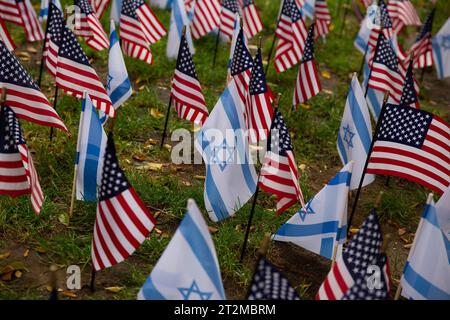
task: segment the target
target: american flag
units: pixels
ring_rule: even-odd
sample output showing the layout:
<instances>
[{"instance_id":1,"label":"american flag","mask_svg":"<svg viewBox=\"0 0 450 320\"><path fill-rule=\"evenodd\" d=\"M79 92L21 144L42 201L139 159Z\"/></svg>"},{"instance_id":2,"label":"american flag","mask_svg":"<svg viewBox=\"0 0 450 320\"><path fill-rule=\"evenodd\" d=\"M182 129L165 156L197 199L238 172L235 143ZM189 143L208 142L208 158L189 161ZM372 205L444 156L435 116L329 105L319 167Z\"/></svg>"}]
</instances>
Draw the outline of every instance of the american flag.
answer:
<instances>
[{"instance_id":1,"label":"american flag","mask_svg":"<svg viewBox=\"0 0 450 320\"><path fill-rule=\"evenodd\" d=\"M175 103L175 108L180 118L190 121L198 125L202 125L208 116L208 112L200 84L198 79L193 61L185 35L183 35L181 39L175 72L172 83L171 95Z\"/></svg>"},{"instance_id":2,"label":"american flag","mask_svg":"<svg viewBox=\"0 0 450 320\"><path fill-rule=\"evenodd\" d=\"M390 96L398 103L402 94L403 84L403 77L399 65L398 59L391 46L389 40L386 39L383 33L379 33L379 37L371 66L370 77L368 81L368 85L369 87L383 92L390 91Z\"/></svg>"},{"instance_id":3,"label":"american flag","mask_svg":"<svg viewBox=\"0 0 450 320\"><path fill-rule=\"evenodd\" d=\"M253 59L247 47L245 42L243 29L241 28L239 32L234 50L233 57L231 63L231 75L235 80L236 86L242 106L245 106L249 93L249 87L251 71L252 67L254 66Z\"/></svg>"},{"instance_id":4,"label":"american flag","mask_svg":"<svg viewBox=\"0 0 450 320\"><path fill-rule=\"evenodd\" d=\"M50 105L49 101L41 91L30 75L26 72L19 62L14 56L6 47L4 43L0 40L0 87L4 87L7 89L6 104L13 109L17 116L23 119L42 125L55 127L67 131L66 127L54 109Z\"/></svg>"},{"instance_id":5,"label":"american flag","mask_svg":"<svg viewBox=\"0 0 450 320\"><path fill-rule=\"evenodd\" d=\"M307 36L308 31L303 19L302 14L295 0L284 0L276 31L276 35L279 39L277 44L275 57L274 60L277 72L282 72L291 68L301 60Z\"/></svg>"},{"instance_id":6,"label":"american flag","mask_svg":"<svg viewBox=\"0 0 450 320\"><path fill-rule=\"evenodd\" d=\"M375 210L373 210L366 219L357 234L353 237L341 256L337 258L336 262L321 286L316 296L316 300L380 300L389 299L390 283L389 265L385 254L381 253L382 236L381 231L381 227ZM368 288L368 284L375 271L370 269L377 265L381 272L379 279L378 287Z\"/></svg>"},{"instance_id":7,"label":"american flag","mask_svg":"<svg viewBox=\"0 0 450 320\"><path fill-rule=\"evenodd\" d=\"M155 225L156 221L150 212L129 183L122 169L120 168L115 148L112 134L110 132L104 158L104 163L101 184L99 190L99 198L97 208L97 213L92 243L92 259L95 270L98 271L116 264L124 260L134 252L144 241Z\"/></svg>"},{"instance_id":8,"label":"american flag","mask_svg":"<svg viewBox=\"0 0 450 320\"><path fill-rule=\"evenodd\" d=\"M99 19L102 17L110 1L111 0L90 0L91 5L96 15Z\"/></svg>"},{"instance_id":9,"label":"american flag","mask_svg":"<svg viewBox=\"0 0 450 320\"><path fill-rule=\"evenodd\" d=\"M22 26L25 30L26 39L31 42L43 40L44 36L44 33L38 19L35 11L30 1L31 0L0 0L0 17L6 21L14 23Z\"/></svg>"},{"instance_id":10,"label":"american flag","mask_svg":"<svg viewBox=\"0 0 450 320\"><path fill-rule=\"evenodd\" d=\"M78 98L82 98L85 91L92 99L94 106L111 117L115 117L115 110L109 97L95 70L90 64L85 54L73 33L70 30L64 23L61 17L61 13L52 3L50 7L48 38L48 49L46 55L46 64L51 74L56 77L56 84L68 94ZM60 18L54 20L50 15L60 16ZM55 24L51 23L55 20Z\"/></svg>"},{"instance_id":11,"label":"american flag","mask_svg":"<svg viewBox=\"0 0 450 320\"><path fill-rule=\"evenodd\" d=\"M221 0L220 23L220 31L230 39L232 38L234 27L236 14L239 13L239 8L236 0Z\"/></svg>"},{"instance_id":12,"label":"american flag","mask_svg":"<svg viewBox=\"0 0 450 320\"><path fill-rule=\"evenodd\" d=\"M62 29L65 23L62 12L58 9L56 5L50 2L49 7L47 31L47 38L45 42L45 49L43 53L45 65L52 76L56 77L59 46L61 42Z\"/></svg>"},{"instance_id":13,"label":"american flag","mask_svg":"<svg viewBox=\"0 0 450 320\"><path fill-rule=\"evenodd\" d=\"M315 16L315 27L316 25L315 37L317 38L321 36L324 36L329 33L329 27L331 23L331 17L326 0L316 0L315 3L315 8L314 12Z\"/></svg>"},{"instance_id":14,"label":"american flag","mask_svg":"<svg viewBox=\"0 0 450 320\"><path fill-rule=\"evenodd\" d=\"M247 300L300 300L300 299L296 291L289 282L289 281L279 270L263 257L261 257L257 263L255 271L249 289L247 296Z\"/></svg>"},{"instance_id":15,"label":"american flag","mask_svg":"<svg viewBox=\"0 0 450 320\"><path fill-rule=\"evenodd\" d=\"M423 68L428 67L433 65L432 40L432 27L435 13L435 9L432 9L425 22L420 33L417 37L416 41L411 48L408 53L410 54L414 54L414 68Z\"/></svg>"},{"instance_id":16,"label":"american flag","mask_svg":"<svg viewBox=\"0 0 450 320\"><path fill-rule=\"evenodd\" d=\"M19 122L13 110L7 106L2 106L0 118L0 131L2 131L0 137L0 194L7 194L13 197L31 193L31 203L35 212L39 215L44 199L44 195L41 188L38 176L33 163L32 157L24 140Z\"/></svg>"},{"instance_id":17,"label":"american flag","mask_svg":"<svg viewBox=\"0 0 450 320\"><path fill-rule=\"evenodd\" d=\"M126 55L144 61L151 65L153 61L153 57L149 47L153 43L154 43L167 33L167 32L153 13L148 5L143 2L137 2L133 0L122 0L122 9L120 19L120 34L122 42L122 47Z\"/></svg>"},{"instance_id":18,"label":"american flag","mask_svg":"<svg viewBox=\"0 0 450 320\"><path fill-rule=\"evenodd\" d=\"M191 24L191 28L192 36L196 39L202 37L211 32L219 26L220 20L220 12L221 8L219 0L198 0L195 5L193 16Z\"/></svg>"},{"instance_id":19,"label":"american flag","mask_svg":"<svg viewBox=\"0 0 450 320\"><path fill-rule=\"evenodd\" d=\"M4 42L9 51L13 51L15 49L15 45L8 31L2 18L0 16L0 40Z\"/></svg>"},{"instance_id":20,"label":"american flag","mask_svg":"<svg viewBox=\"0 0 450 320\"><path fill-rule=\"evenodd\" d=\"M321 86L314 58L314 31L315 27L313 23L309 29L303 56L299 69L297 77L296 84L294 91L293 102L293 106L296 106L304 102L318 94L321 90Z\"/></svg>"},{"instance_id":21,"label":"american flag","mask_svg":"<svg viewBox=\"0 0 450 320\"><path fill-rule=\"evenodd\" d=\"M299 202L305 207L304 199L300 187L298 180L299 178L297 166L293 152L293 148L290 136L284 120L280 112L277 109L274 116L268 141L268 146L260 174L261 178L259 184L262 189L277 196L277 214L281 214L291 206Z\"/></svg>"},{"instance_id":22,"label":"american flag","mask_svg":"<svg viewBox=\"0 0 450 320\"><path fill-rule=\"evenodd\" d=\"M415 87L415 83L413 71L413 60L411 60L407 69L405 77L405 81L404 81L402 94L400 100L400 105L408 106L419 109L420 105L417 92Z\"/></svg>"},{"instance_id":23,"label":"american flag","mask_svg":"<svg viewBox=\"0 0 450 320\"><path fill-rule=\"evenodd\" d=\"M437 116L425 111L405 106L386 104L379 121L381 121L380 128L376 134L374 146L368 163L367 173L391 175L401 177L418 183L440 194L450 185L450 125Z\"/></svg>"},{"instance_id":24,"label":"american flag","mask_svg":"<svg viewBox=\"0 0 450 320\"><path fill-rule=\"evenodd\" d=\"M260 16L253 0L244 0L243 2L242 11L244 30L248 40L263 30L263 25Z\"/></svg>"},{"instance_id":25,"label":"american flag","mask_svg":"<svg viewBox=\"0 0 450 320\"><path fill-rule=\"evenodd\" d=\"M388 8L389 14L392 18L393 28L396 33L400 32L404 26L408 26L412 25L416 26L420 26L421 22L419 17L412 3L408 0L390 0L388 3Z\"/></svg>"},{"instance_id":26,"label":"american flag","mask_svg":"<svg viewBox=\"0 0 450 320\"><path fill-rule=\"evenodd\" d=\"M78 36L82 37L86 39L86 43L95 50L100 51L109 48L109 40L97 16L91 6L88 0L75 0L75 5L80 8L80 12L75 14L75 18L77 23L75 23L74 34Z\"/></svg>"},{"instance_id":27,"label":"american flag","mask_svg":"<svg viewBox=\"0 0 450 320\"><path fill-rule=\"evenodd\" d=\"M389 14L388 8L384 1L380 0L379 17L379 21L382 27L382 30L385 38L389 40L392 39L393 33L393 26L392 21ZM375 48L377 43L380 31L380 26L376 25L372 28L372 30L369 37L369 45L373 48Z\"/></svg>"},{"instance_id":28,"label":"american flag","mask_svg":"<svg viewBox=\"0 0 450 320\"><path fill-rule=\"evenodd\" d=\"M258 51L254 61L254 67L251 74L249 89L249 102L247 106L247 114L248 128L250 131L250 143L256 143L260 140L265 140L268 136L271 125L273 112L272 104L273 100L273 95L267 84L263 68L261 48Z\"/></svg>"}]
</instances>

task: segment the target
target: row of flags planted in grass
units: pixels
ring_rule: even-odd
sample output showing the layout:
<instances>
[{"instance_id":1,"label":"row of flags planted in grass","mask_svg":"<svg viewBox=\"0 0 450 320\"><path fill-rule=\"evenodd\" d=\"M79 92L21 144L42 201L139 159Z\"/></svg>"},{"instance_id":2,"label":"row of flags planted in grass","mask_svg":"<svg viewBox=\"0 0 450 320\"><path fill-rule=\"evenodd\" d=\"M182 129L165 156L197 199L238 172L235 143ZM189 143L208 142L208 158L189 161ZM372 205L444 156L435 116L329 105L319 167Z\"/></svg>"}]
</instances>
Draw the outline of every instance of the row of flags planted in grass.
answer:
<instances>
[{"instance_id":1,"label":"row of flags planted in grass","mask_svg":"<svg viewBox=\"0 0 450 320\"><path fill-rule=\"evenodd\" d=\"M256 202L258 187L277 197L277 213L281 214L294 205L301 204L301 209L273 236L275 240L293 242L334 261L334 266L317 297L330 299L385 298L389 287L387 260L381 252L381 233L376 215L371 213L366 223L347 248L343 249L358 197L348 222L347 215L347 191L361 188L374 180L373 174L395 175L420 183L441 195L446 191L450 183L450 125L436 115L420 110L413 69L421 60L416 58L431 53L431 40L412 49L409 60L402 61L392 41L389 12L384 2L380 1L381 28L372 30L366 41L365 55L366 69L363 89L356 75L352 79L337 142L337 147L344 167L316 197L305 203L300 186L298 170L288 129L265 78L261 48L254 59L248 50L246 33L236 14L232 31L232 46L227 86L209 115L192 58L193 49L189 28L184 29L187 15L176 16L176 5L182 11L185 7L181 1L172 2L171 33L175 35L177 63L172 83L171 98L180 117L203 126L197 135L196 146L206 163L204 201L210 218L215 222L231 217L253 196ZM74 194L79 200L98 201L92 248L93 269L98 271L123 261L139 247L155 225L155 220L129 183L118 163L112 134L106 135L102 125L132 93L116 30L112 21L110 39L106 39L88 1L78 1L85 16L78 31L92 48L110 46L108 86L106 90L76 39L77 30L72 31L67 27L62 13L56 4L50 2L44 50L46 68L55 79L57 86L69 94L83 99L78 138L74 186ZM44 199L39 180L16 117L68 131L38 87L4 43L0 42L2 71L0 83L7 93L2 98L2 172L1 193L14 196L30 193L33 209L39 214ZM300 63L293 105L305 102L321 90L314 59L314 41L325 28L317 19L307 28L302 18L308 5L286 0L282 4L276 32L278 40L275 62L278 72ZM192 234L201 234L203 219L188 214L190 221L180 225L180 233L185 234L184 245L191 246L201 242L210 254L193 262L192 272L203 269L208 278L172 277L150 276L139 297L174 298L176 293L187 299L195 291L200 298L224 298L215 252L208 237L204 233L194 240ZM149 46L165 35L165 30L154 15L149 6L142 1L124 1L122 5L121 26L122 45L126 54L149 62L152 58ZM443 262L438 279L431 279L422 271L423 265L413 267L415 274L402 282L406 291L408 285L427 299L434 295L418 287L425 282L427 288L435 287L441 298L450 292L442 283L450 275ZM221 132L251 129L249 137L238 137L237 145L242 146L241 163L237 164L216 155L221 151L236 153L236 146L225 140L220 146L207 139L210 128ZM368 270L354 267L355 262L365 267L370 261L384 270L384 291L371 292L364 283ZM265 139L268 144L260 174L250 160L249 146ZM448 231L444 217L433 225L442 231L443 248L447 248ZM426 22L418 42L431 38L431 22ZM386 96L377 110L368 91ZM378 123L372 135L369 108ZM160 261L163 271L172 258L163 256ZM442 206L441 216L448 215L448 206ZM190 202L188 212L198 211ZM439 253L444 257L449 253L443 250ZM440 202L447 203L445 193ZM201 291L205 285L210 291ZM213 261L205 266L203 261ZM265 265L264 270L274 270Z\"/></svg>"}]
</instances>

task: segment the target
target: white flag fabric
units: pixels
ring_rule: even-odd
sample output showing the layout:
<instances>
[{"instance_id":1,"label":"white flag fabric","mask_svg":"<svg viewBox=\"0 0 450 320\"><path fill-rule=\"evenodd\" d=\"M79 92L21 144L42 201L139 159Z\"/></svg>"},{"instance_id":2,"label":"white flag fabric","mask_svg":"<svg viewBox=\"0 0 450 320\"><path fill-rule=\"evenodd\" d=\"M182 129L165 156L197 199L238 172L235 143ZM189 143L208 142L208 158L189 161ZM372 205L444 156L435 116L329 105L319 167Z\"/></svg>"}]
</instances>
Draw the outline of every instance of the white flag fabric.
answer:
<instances>
[{"instance_id":1,"label":"white flag fabric","mask_svg":"<svg viewBox=\"0 0 450 320\"><path fill-rule=\"evenodd\" d=\"M287 242L291 242L326 258L332 259L334 248L337 243L341 244L345 242L347 231L347 209L349 188L352 172L353 162L348 162L341 170L319 193L306 204L306 210L302 208L284 224L280 228L273 237L273 240ZM337 256L341 254L342 247L340 244Z\"/></svg>"},{"instance_id":2,"label":"white flag fabric","mask_svg":"<svg viewBox=\"0 0 450 320\"><path fill-rule=\"evenodd\" d=\"M194 200L189 199L188 202L187 212L179 227L138 294L138 300L225 300L225 295L219 265L213 242L207 225Z\"/></svg>"},{"instance_id":3,"label":"white flag fabric","mask_svg":"<svg viewBox=\"0 0 450 320\"><path fill-rule=\"evenodd\" d=\"M304 3L302 7L301 5L301 8L304 13L308 18L312 19L314 18L315 6L315 0L305 0L303 1ZM297 1L299 0L295 0Z\"/></svg>"},{"instance_id":4,"label":"white flag fabric","mask_svg":"<svg viewBox=\"0 0 450 320\"><path fill-rule=\"evenodd\" d=\"M403 272L401 280L402 290L401 295L409 299L420 300L450 300L450 232L449 228L450 214L450 186L435 205L432 199L427 205L418 227L413 246L411 250Z\"/></svg>"},{"instance_id":5,"label":"white flag fabric","mask_svg":"<svg viewBox=\"0 0 450 320\"><path fill-rule=\"evenodd\" d=\"M216 222L225 219L235 214L251 197L256 189L257 175L249 154L248 139L246 135L247 128L244 114L245 106L240 98L235 78L232 78L201 129L196 140L196 148L202 155L205 162L206 170L205 188L204 193L205 206L211 219Z\"/></svg>"},{"instance_id":6,"label":"white flag fabric","mask_svg":"<svg viewBox=\"0 0 450 320\"><path fill-rule=\"evenodd\" d=\"M350 161L354 161L352 178L350 185L351 190L357 189L364 170L364 166L368 155L372 139L372 130L369 112L363 92L356 75L354 75L352 79L341 123L337 140L337 147L341 160L344 165ZM375 176L371 174L366 174L362 186L366 186L374 181Z\"/></svg>"},{"instance_id":7,"label":"white flag fabric","mask_svg":"<svg viewBox=\"0 0 450 320\"><path fill-rule=\"evenodd\" d=\"M41 0L41 4L39 14L39 21L46 21L48 17L49 9L49 5L50 1L52 1L61 12L63 11L62 6L59 0L45 0Z\"/></svg>"},{"instance_id":8,"label":"white flag fabric","mask_svg":"<svg viewBox=\"0 0 450 320\"><path fill-rule=\"evenodd\" d=\"M107 141L107 137L96 109L93 105L88 94L82 101L82 109L80 118L77 145L76 168L77 172L76 183L76 196L77 200L90 201L97 201L97 187L101 182L104 154Z\"/></svg>"},{"instance_id":9,"label":"white flag fabric","mask_svg":"<svg viewBox=\"0 0 450 320\"><path fill-rule=\"evenodd\" d=\"M153 6L160 7L158 8L165 9L170 9L173 1L175 0L151 0L150 3Z\"/></svg>"},{"instance_id":10,"label":"white flag fabric","mask_svg":"<svg viewBox=\"0 0 450 320\"><path fill-rule=\"evenodd\" d=\"M122 0L112 0L112 2L110 14L110 19L114 20L115 23L118 24L120 23L120 18L122 7Z\"/></svg>"},{"instance_id":11,"label":"white flag fabric","mask_svg":"<svg viewBox=\"0 0 450 320\"><path fill-rule=\"evenodd\" d=\"M182 34L183 27L186 26L186 39L188 43L190 51L192 55L195 53L190 27L190 21L187 15L184 0L173 0L172 5L172 10L170 22L170 28L168 37L168 41L166 54L169 59L173 59L177 58Z\"/></svg>"},{"instance_id":12,"label":"white flag fabric","mask_svg":"<svg viewBox=\"0 0 450 320\"><path fill-rule=\"evenodd\" d=\"M439 79L443 79L450 76L450 19L449 17L444 25L435 36L432 40L433 55L438 77Z\"/></svg>"}]
</instances>

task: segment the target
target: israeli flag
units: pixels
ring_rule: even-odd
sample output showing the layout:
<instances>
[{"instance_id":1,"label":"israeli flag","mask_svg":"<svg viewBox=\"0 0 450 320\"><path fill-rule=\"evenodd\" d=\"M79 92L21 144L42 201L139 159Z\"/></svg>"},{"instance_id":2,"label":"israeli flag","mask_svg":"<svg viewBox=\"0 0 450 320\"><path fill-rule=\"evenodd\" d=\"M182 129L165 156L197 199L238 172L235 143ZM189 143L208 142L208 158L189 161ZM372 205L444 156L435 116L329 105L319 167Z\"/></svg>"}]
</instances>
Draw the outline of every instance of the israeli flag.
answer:
<instances>
[{"instance_id":1,"label":"israeli flag","mask_svg":"<svg viewBox=\"0 0 450 320\"><path fill-rule=\"evenodd\" d=\"M360 26L360 29L354 42L355 47L363 54L365 53L372 29L375 25L374 23L376 14L376 10L375 13L372 11L367 11L367 13Z\"/></svg>"},{"instance_id":2,"label":"israeli flag","mask_svg":"<svg viewBox=\"0 0 450 320\"><path fill-rule=\"evenodd\" d=\"M174 0L151 0L150 3L153 6L157 7L161 9L170 9Z\"/></svg>"},{"instance_id":3,"label":"israeli flag","mask_svg":"<svg viewBox=\"0 0 450 320\"><path fill-rule=\"evenodd\" d=\"M450 186L442 196L439 201L435 204L431 195L418 227L413 245L410 251L403 273L401 280L402 291L401 295L409 299L420 300L450 300Z\"/></svg>"},{"instance_id":4,"label":"israeli flag","mask_svg":"<svg viewBox=\"0 0 450 320\"><path fill-rule=\"evenodd\" d=\"M168 37L167 52L166 51L168 59L173 59L177 58L182 34L183 26L186 26L186 39L188 43L191 54L194 54L195 52L191 35L191 31L189 27L190 21L187 15L185 5L183 0L173 0L172 6L172 10L170 22L170 28Z\"/></svg>"},{"instance_id":5,"label":"israeli flag","mask_svg":"<svg viewBox=\"0 0 450 320\"><path fill-rule=\"evenodd\" d=\"M122 6L122 0L112 0L112 2L110 14L110 19L114 20L115 23L118 24L120 23L120 18Z\"/></svg>"},{"instance_id":6,"label":"israeli flag","mask_svg":"<svg viewBox=\"0 0 450 320\"><path fill-rule=\"evenodd\" d=\"M117 33L115 29L115 24L113 20L110 21L110 43L108 67L108 75L107 92L111 100L113 105L116 110L132 95L132 86L130 81L128 75Z\"/></svg>"},{"instance_id":7,"label":"israeli flag","mask_svg":"<svg viewBox=\"0 0 450 320\"><path fill-rule=\"evenodd\" d=\"M337 256L341 255L342 245L346 240L347 228L347 213L348 195L352 172L353 162L351 161L343 167L339 173L313 198L307 203L305 209L302 208L284 224L280 228L273 237L273 240L279 241L290 242L329 259L332 259L334 248L338 246Z\"/></svg>"},{"instance_id":8,"label":"israeli flag","mask_svg":"<svg viewBox=\"0 0 450 320\"><path fill-rule=\"evenodd\" d=\"M313 18L314 20L315 6L315 0L305 0L303 5L302 10L305 15L312 20Z\"/></svg>"},{"instance_id":9,"label":"israeli flag","mask_svg":"<svg viewBox=\"0 0 450 320\"><path fill-rule=\"evenodd\" d=\"M357 189L364 170L364 166L368 155L372 139L372 130L368 108L364 96L363 91L355 74L352 79L348 94L346 103L337 140L337 147L342 163L345 164L352 160L354 161L352 178L350 185L350 190ZM374 181L375 176L371 174L366 174L362 186L366 186Z\"/></svg>"},{"instance_id":10,"label":"israeli flag","mask_svg":"<svg viewBox=\"0 0 450 320\"><path fill-rule=\"evenodd\" d=\"M432 44L434 60L436 67L438 79L443 79L450 76L450 17L444 25L435 36L432 40Z\"/></svg>"},{"instance_id":11,"label":"israeli flag","mask_svg":"<svg viewBox=\"0 0 450 320\"><path fill-rule=\"evenodd\" d=\"M247 128L244 116L245 107L239 96L235 80L231 79L199 133L196 139L196 148L202 155L205 162L206 172L205 188L204 193L205 206L211 219L217 222L232 216L248 201L256 190L257 176L252 159L250 159L247 132Z\"/></svg>"},{"instance_id":12,"label":"israeli flag","mask_svg":"<svg viewBox=\"0 0 450 320\"><path fill-rule=\"evenodd\" d=\"M77 174L76 179L76 196L77 200L92 201L96 201L97 197L97 186L100 185L102 173L104 152L106 147L107 139L106 133L104 132L103 127L98 114L88 94L82 101L82 109L80 118L78 140L77 139L76 169Z\"/></svg>"},{"instance_id":13,"label":"israeli flag","mask_svg":"<svg viewBox=\"0 0 450 320\"><path fill-rule=\"evenodd\" d=\"M226 300L218 260L212 239L206 223L194 200L188 199L188 211L168 245L138 294L138 300Z\"/></svg>"},{"instance_id":14,"label":"israeli flag","mask_svg":"<svg viewBox=\"0 0 450 320\"><path fill-rule=\"evenodd\" d=\"M39 15L39 19L41 22L47 20L49 12L49 5L50 1L52 1L61 12L63 11L62 6L59 0L41 0L41 5Z\"/></svg>"}]
</instances>

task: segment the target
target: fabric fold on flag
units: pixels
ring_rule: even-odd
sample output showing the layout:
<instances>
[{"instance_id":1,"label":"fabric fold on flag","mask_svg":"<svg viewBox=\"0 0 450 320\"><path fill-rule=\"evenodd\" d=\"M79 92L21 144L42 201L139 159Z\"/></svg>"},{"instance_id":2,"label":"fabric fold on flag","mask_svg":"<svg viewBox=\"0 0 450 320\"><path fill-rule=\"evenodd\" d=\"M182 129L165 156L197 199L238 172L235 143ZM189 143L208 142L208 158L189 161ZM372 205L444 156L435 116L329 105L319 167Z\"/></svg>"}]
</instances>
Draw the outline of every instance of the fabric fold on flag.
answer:
<instances>
[{"instance_id":1,"label":"fabric fold on flag","mask_svg":"<svg viewBox=\"0 0 450 320\"><path fill-rule=\"evenodd\" d=\"M258 11L255 4L254 0L243 0L242 7L243 27L247 38L250 39L254 37L255 35L263 30L263 25Z\"/></svg>"},{"instance_id":2,"label":"fabric fold on flag","mask_svg":"<svg viewBox=\"0 0 450 320\"><path fill-rule=\"evenodd\" d=\"M187 212L171 240L138 294L138 300L224 300L226 299L221 277L220 269L214 244L207 225L201 213L193 199L188 199Z\"/></svg>"},{"instance_id":3,"label":"fabric fold on flag","mask_svg":"<svg viewBox=\"0 0 450 320\"><path fill-rule=\"evenodd\" d=\"M30 0L0 0L0 17L4 20L21 26L24 28L25 34L27 41L33 42L43 40L44 36L44 32L43 31L36 13Z\"/></svg>"},{"instance_id":4,"label":"fabric fold on flag","mask_svg":"<svg viewBox=\"0 0 450 320\"><path fill-rule=\"evenodd\" d=\"M2 18L0 16L0 40L4 43L8 50L12 52L16 47L10 35Z\"/></svg>"},{"instance_id":5,"label":"fabric fold on flag","mask_svg":"<svg viewBox=\"0 0 450 320\"><path fill-rule=\"evenodd\" d=\"M432 48L435 65L437 73L438 79L443 79L450 76L450 18L448 18L446 22L432 40Z\"/></svg>"},{"instance_id":6,"label":"fabric fold on flag","mask_svg":"<svg viewBox=\"0 0 450 320\"><path fill-rule=\"evenodd\" d=\"M192 36L196 39L198 39L208 34L219 27L220 21L220 14L221 6L219 0L196 0L191 25Z\"/></svg>"},{"instance_id":7,"label":"fabric fold on flag","mask_svg":"<svg viewBox=\"0 0 450 320\"><path fill-rule=\"evenodd\" d=\"M191 54L195 54L195 51L191 34L191 29L189 28L190 22L188 18L183 0L174 0L172 4L172 10L170 22L170 26L166 54L169 59L177 58L180 44L183 32L183 27L187 26L186 27L186 33L185 35L189 48Z\"/></svg>"},{"instance_id":8,"label":"fabric fold on flag","mask_svg":"<svg viewBox=\"0 0 450 320\"><path fill-rule=\"evenodd\" d=\"M346 241L347 229L347 215L348 195L354 162L350 161L329 181L327 185L323 188L302 208L296 213L284 224L279 229L271 238L276 241L291 242L310 251L329 259L333 258L334 249L337 248L336 255L340 256L342 249L342 244Z\"/></svg>"},{"instance_id":9,"label":"fabric fold on flag","mask_svg":"<svg viewBox=\"0 0 450 320\"><path fill-rule=\"evenodd\" d=\"M109 41L107 36L97 16L91 6L89 0L75 0L75 5L80 8L79 12L75 11L75 27L73 31L76 36L82 37L86 40L86 44L95 50L100 51L109 48Z\"/></svg>"},{"instance_id":10,"label":"fabric fold on flag","mask_svg":"<svg viewBox=\"0 0 450 320\"><path fill-rule=\"evenodd\" d=\"M331 21L331 17L326 0L315 0L314 16L315 18L315 38L324 37L329 33L330 29Z\"/></svg>"},{"instance_id":11,"label":"fabric fold on flag","mask_svg":"<svg viewBox=\"0 0 450 320\"><path fill-rule=\"evenodd\" d=\"M111 0L90 0L91 5L94 11L96 16L100 19L101 19L110 1Z\"/></svg>"},{"instance_id":12,"label":"fabric fold on flag","mask_svg":"<svg viewBox=\"0 0 450 320\"><path fill-rule=\"evenodd\" d=\"M228 39L232 39L235 23L235 18L238 13L239 15L239 8L238 3L234 0L221 0L220 19L219 29L222 34Z\"/></svg>"},{"instance_id":13,"label":"fabric fold on flag","mask_svg":"<svg viewBox=\"0 0 450 320\"><path fill-rule=\"evenodd\" d=\"M433 8L427 18L423 26L421 31L418 35L415 42L412 46L408 52L408 55L414 54L414 68L418 69L428 67L433 65L433 60L432 37L432 30L435 12L435 8Z\"/></svg>"}]
</instances>

